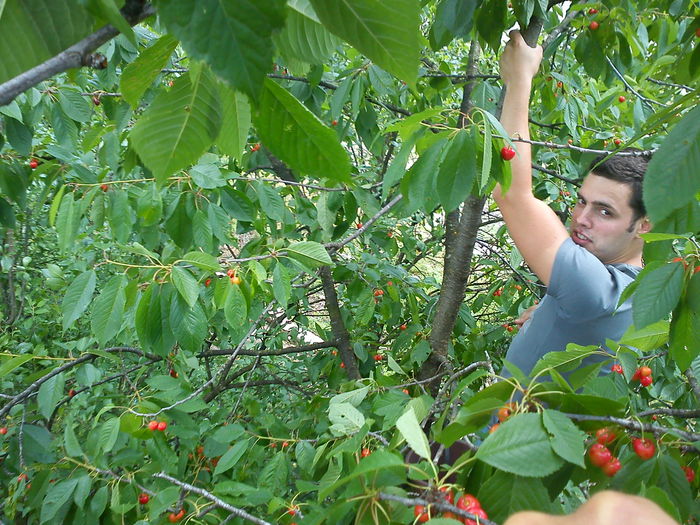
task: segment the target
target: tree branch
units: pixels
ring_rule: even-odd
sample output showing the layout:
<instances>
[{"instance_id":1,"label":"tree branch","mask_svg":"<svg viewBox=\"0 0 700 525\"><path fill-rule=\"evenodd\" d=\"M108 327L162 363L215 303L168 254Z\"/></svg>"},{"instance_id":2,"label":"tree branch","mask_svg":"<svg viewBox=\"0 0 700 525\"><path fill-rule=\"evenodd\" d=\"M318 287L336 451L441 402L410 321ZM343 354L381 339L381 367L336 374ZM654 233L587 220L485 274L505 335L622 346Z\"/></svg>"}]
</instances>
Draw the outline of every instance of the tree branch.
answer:
<instances>
[{"instance_id":1,"label":"tree branch","mask_svg":"<svg viewBox=\"0 0 700 525\"><path fill-rule=\"evenodd\" d=\"M199 495L210 501L215 505L220 508L227 511L236 516L259 525L272 525L271 523L256 517L239 508L233 506L220 499L209 492L193 485L183 482L172 477L163 472L153 474L153 477L163 479L185 490Z\"/></svg>"},{"instance_id":2,"label":"tree branch","mask_svg":"<svg viewBox=\"0 0 700 525\"><path fill-rule=\"evenodd\" d=\"M67 70L80 67L91 64L91 54L100 46L119 34L116 28L108 24L62 52L29 70L0 85L0 106L7 105L20 94L39 83ZM129 22L134 25L156 13L155 8L149 4L145 4L138 15L130 18Z\"/></svg>"}]
</instances>

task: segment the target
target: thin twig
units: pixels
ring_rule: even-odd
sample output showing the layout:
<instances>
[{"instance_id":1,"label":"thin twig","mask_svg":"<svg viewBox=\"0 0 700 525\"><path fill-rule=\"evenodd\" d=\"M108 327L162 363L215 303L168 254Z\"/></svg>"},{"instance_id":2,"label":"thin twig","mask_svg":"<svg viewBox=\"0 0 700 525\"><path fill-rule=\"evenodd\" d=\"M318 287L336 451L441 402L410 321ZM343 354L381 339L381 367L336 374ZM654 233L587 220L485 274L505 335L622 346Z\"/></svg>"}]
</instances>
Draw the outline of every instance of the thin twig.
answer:
<instances>
[{"instance_id":1,"label":"thin twig","mask_svg":"<svg viewBox=\"0 0 700 525\"><path fill-rule=\"evenodd\" d=\"M256 517L239 508L233 506L227 503L206 490L176 479L163 472L153 474L153 477L163 479L185 490L199 495L207 499L220 508L227 511L236 516L259 525L272 525L271 523Z\"/></svg>"}]
</instances>

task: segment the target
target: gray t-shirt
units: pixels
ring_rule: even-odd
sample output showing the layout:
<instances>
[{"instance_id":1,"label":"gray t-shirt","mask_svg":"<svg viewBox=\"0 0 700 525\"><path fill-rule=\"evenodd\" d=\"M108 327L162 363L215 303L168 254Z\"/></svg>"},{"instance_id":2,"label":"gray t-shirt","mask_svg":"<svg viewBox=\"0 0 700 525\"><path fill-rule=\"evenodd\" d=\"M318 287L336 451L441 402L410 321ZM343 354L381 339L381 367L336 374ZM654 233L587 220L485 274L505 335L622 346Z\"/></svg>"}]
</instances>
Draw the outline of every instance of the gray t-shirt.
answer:
<instances>
[{"instance_id":1,"label":"gray t-shirt","mask_svg":"<svg viewBox=\"0 0 700 525\"><path fill-rule=\"evenodd\" d=\"M564 350L569 343L584 345L604 345L606 338L618 340L632 323L631 299L617 308L618 301L625 287L633 281L642 268L626 264L604 264L597 257L568 238L560 247L555 258L546 295L513 340L506 355L506 360L518 366L524 373L529 374L536 362L548 352ZM604 356L586 359L585 364L603 360ZM511 376L504 368L503 375Z\"/></svg>"}]
</instances>

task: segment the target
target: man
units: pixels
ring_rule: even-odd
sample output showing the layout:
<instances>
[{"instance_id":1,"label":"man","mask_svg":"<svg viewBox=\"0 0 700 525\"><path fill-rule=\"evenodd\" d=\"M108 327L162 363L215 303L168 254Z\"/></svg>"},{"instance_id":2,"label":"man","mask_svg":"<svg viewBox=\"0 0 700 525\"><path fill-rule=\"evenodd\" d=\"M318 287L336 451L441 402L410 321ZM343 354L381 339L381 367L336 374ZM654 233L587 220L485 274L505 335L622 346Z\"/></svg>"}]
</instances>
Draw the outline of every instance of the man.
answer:
<instances>
[{"instance_id":1,"label":"man","mask_svg":"<svg viewBox=\"0 0 700 525\"><path fill-rule=\"evenodd\" d=\"M530 268L548 288L545 296L513 341L505 359L527 374L542 356L551 351L564 350L569 342L584 345L604 345L606 338L619 339L632 323L631 306L628 301L618 309L618 300L625 287L632 282L641 269L643 241L639 235L649 231L651 226L646 217L641 197L641 182L649 158L642 156L616 156L593 168L580 187L578 202L573 210L570 233L547 204L535 198L532 192L531 149L529 142L516 142L518 155L512 161L512 184L506 193L498 185L493 193L511 236ZM530 48L518 31L512 31L501 60L501 76L507 89L500 122L511 137L529 140L528 111L532 80L538 69L542 56L542 47ZM605 356L597 356L585 362L604 360Z\"/></svg>"}]
</instances>

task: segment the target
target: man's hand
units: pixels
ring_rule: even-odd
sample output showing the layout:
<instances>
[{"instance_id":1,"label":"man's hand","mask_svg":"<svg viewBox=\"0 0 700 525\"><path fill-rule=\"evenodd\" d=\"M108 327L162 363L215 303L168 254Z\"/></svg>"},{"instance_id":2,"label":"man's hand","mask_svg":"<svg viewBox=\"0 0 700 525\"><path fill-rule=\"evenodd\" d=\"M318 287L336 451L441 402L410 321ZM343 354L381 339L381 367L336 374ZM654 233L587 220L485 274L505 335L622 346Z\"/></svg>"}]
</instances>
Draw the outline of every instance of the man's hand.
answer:
<instances>
[{"instance_id":1,"label":"man's hand","mask_svg":"<svg viewBox=\"0 0 700 525\"><path fill-rule=\"evenodd\" d=\"M514 30L509 33L510 40L507 43L504 51L500 59L500 72L502 80L506 86L521 82L531 83L538 70L542 57L543 51L541 46L537 46L533 48L527 45L519 31Z\"/></svg>"},{"instance_id":2,"label":"man's hand","mask_svg":"<svg viewBox=\"0 0 700 525\"><path fill-rule=\"evenodd\" d=\"M641 497L628 495L612 491L603 491L595 495L572 514L565 516L554 516L532 511L516 513L506 520L505 525L617 525L623 523L627 525L677 525L677 523L657 505L649 500Z\"/></svg>"},{"instance_id":3,"label":"man's hand","mask_svg":"<svg viewBox=\"0 0 700 525\"><path fill-rule=\"evenodd\" d=\"M531 316L534 311L539 305L533 305L522 312L518 318L513 321L513 324L517 325L519 328L523 326L527 320L529 320Z\"/></svg>"}]
</instances>

